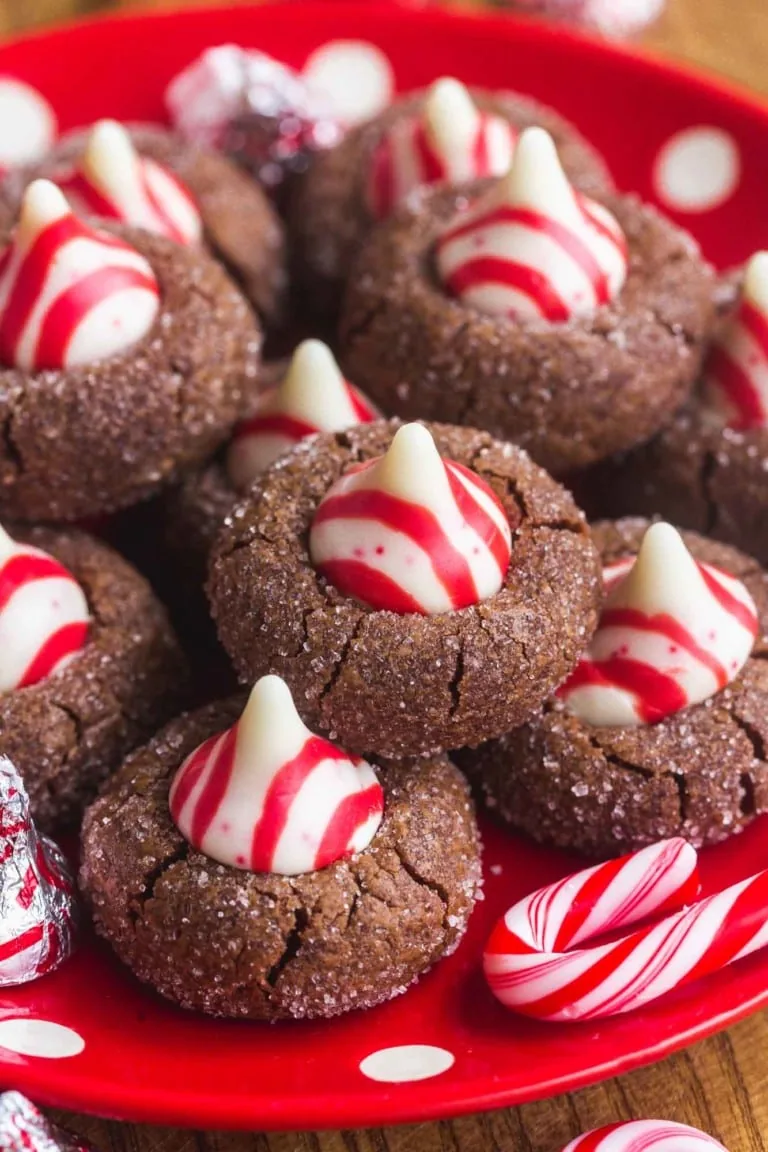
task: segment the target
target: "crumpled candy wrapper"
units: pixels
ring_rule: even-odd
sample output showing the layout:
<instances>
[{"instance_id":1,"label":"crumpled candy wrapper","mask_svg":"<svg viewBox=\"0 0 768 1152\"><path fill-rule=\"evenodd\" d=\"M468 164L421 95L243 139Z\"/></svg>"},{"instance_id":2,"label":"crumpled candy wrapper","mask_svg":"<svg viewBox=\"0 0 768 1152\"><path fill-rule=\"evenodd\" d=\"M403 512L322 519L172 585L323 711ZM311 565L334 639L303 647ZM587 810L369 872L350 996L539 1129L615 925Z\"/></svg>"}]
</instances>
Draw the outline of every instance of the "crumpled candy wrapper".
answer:
<instances>
[{"instance_id":1,"label":"crumpled candy wrapper","mask_svg":"<svg viewBox=\"0 0 768 1152\"><path fill-rule=\"evenodd\" d=\"M91 1144L53 1124L24 1096L16 1092L6 1092L0 1096L0 1152L98 1152Z\"/></svg>"},{"instance_id":2,"label":"crumpled candy wrapper","mask_svg":"<svg viewBox=\"0 0 768 1152\"><path fill-rule=\"evenodd\" d=\"M52 841L38 835L30 814L28 798L22 781L12 762L6 757L0 756L0 987L22 984L50 972L70 956L75 945L77 915L74 879L62 853Z\"/></svg>"},{"instance_id":3,"label":"crumpled candy wrapper","mask_svg":"<svg viewBox=\"0 0 768 1152\"><path fill-rule=\"evenodd\" d=\"M314 151L332 146L342 138L342 128L325 108L322 94L314 92L298 73L260 52L229 44L208 49L172 80L166 92L166 103L175 128L191 142L223 151L247 170L269 190L277 194L289 178L305 170Z\"/></svg>"},{"instance_id":4,"label":"crumpled candy wrapper","mask_svg":"<svg viewBox=\"0 0 768 1152\"><path fill-rule=\"evenodd\" d=\"M657 18L665 6L665 0L496 0L500 5L518 9L533 14L567 21L608 37L622 38L633 35Z\"/></svg>"}]
</instances>

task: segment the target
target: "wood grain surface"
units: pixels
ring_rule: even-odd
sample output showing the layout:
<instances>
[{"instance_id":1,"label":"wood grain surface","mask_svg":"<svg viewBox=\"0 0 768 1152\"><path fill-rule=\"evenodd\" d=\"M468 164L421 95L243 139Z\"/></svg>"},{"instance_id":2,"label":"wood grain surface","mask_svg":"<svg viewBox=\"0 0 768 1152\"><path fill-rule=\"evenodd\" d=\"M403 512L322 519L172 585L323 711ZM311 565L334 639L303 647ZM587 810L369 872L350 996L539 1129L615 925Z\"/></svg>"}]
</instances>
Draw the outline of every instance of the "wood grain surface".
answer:
<instances>
[{"instance_id":1,"label":"wood grain surface","mask_svg":"<svg viewBox=\"0 0 768 1152\"><path fill-rule=\"evenodd\" d=\"M691 1124L710 1132L732 1152L768 1152L768 1014L764 1013L661 1063L574 1094L516 1109L469 1117L457 1121L368 1131L269 1135L209 1133L132 1126L62 1113L57 1118L93 1142L103 1152L557 1152L577 1134L593 1127L629 1118L661 1117ZM768 94L768 0L670 0L667 12L644 41L658 51L704 65ZM91 0L0 0L0 35L25 25L99 6Z\"/></svg>"}]
</instances>

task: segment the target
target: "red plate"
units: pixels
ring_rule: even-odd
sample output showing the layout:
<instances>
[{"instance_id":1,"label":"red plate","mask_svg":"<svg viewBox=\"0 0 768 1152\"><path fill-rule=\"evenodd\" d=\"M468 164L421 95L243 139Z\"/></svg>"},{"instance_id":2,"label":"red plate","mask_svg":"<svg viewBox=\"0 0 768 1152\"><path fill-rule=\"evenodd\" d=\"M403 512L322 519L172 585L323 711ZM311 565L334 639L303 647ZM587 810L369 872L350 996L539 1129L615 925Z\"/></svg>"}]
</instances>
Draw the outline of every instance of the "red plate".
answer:
<instances>
[{"instance_id":1,"label":"red plate","mask_svg":"<svg viewBox=\"0 0 768 1152\"><path fill-rule=\"evenodd\" d=\"M64 970L25 989L0 994L0 1080L47 1103L134 1120L209 1127L277 1129L359 1126L429 1119L531 1100L628 1070L705 1036L768 1003L768 956L758 956L647 1009L597 1025L541 1025L511 1016L494 1002L479 973L479 955L492 922L512 901L579 864L486 827L486 897L460 950L406 995L382 1008L329 1023L268 1026L221 1023L173 1010L140 987L97 944L89 942ZM257 46L300 68L318 47L340 40L365 41L369 55L361 78L346 47L333 46L330 59L347 61L341 98L374 101L385 93L389 76L401 90L449 72L476 84L517 87L553 104L575 121L605 152L620 184L661 202L698 235L708 255L721 264L737 262L768 241L768 110L742 94L665 65L560 31L507 20L385 6L305 3L275 7L193 12L100 21L39 36L0 49L0 71L29 81L49 97L64 129L100 116L163 118L163 91L169 78L205 46L228 41ZM706 887L713 891L768 865L768 826L761 820L744 835L702 856ZM374 1079L395 1073L408 1078L397 1084ZM382 1051L400 1046L423 1046L393 1055Z\"/></svg>"}]
</instances>

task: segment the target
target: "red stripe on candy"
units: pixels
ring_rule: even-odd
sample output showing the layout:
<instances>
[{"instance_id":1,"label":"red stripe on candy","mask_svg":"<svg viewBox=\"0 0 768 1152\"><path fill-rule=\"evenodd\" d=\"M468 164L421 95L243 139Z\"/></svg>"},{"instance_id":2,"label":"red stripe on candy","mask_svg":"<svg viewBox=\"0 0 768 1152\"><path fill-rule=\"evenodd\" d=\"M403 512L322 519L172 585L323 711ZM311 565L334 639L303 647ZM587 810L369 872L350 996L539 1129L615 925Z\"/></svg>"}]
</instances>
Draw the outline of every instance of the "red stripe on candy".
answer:
<instances>
[{"instance_id":1,"label":"red stripe on candy","mask_svg":"<svg viewBox=\"0 0 768 1152\"><path fill-rule=\"evenodd\" d=\"M0 611L7 605L12 595L23 585L50 578L65 579L72 579L71 575L61 564L49 557L23 553L13 556L0 566Z\"/></svg>"},{"instance_id":2,"label":"red stripe on candy","mask_svg":"<svg viewBox=\"0 0 768 1152\"><path fill-rule=\"evenodd\" d=\"M228 730L193 810L190 831L190 841L197 846L201 844L206 833L213 821L229 785L234 765L238 729L236 725Z\"/></svg>"},{"instance_id":3,"label":"red stripe on candy","mask_svg":"<svg viewBox=\"0 0 768 1152\"><path fill-rule=\"evenodd\" d=\"M327 560L317 568L327 581L345 595L350 595L363 601L375 610L394 612L400 614L426 614L420 603L402 588L400 584L385 574L357 560Z\"/></svg>"},{"instance_id":4,"label":"red stripe on candy","mask_svg":"<svg viewBox=\"0 0 768 1152\"><path fill-rule=\"evenodd\" d=\"M58 182L61 189L67 194L74 194L87 208L93 214L101 217L118 220L123 219L123 214L113 200L104 195L94 184L81 173L75 172L72 176Z\"/></svg>"},{"instance_id":5,"label":"red stripe on candy","mask_svg":"<svg viewBox=\"0 0 768 1152\"><path fill-rule=\"evenodd\" d=\"M666 614L660 614L651 616L632 608L605 609L600 620L600 630L614 627L632 629L638 631L655 633L667 639L684 650L713 674L720 688L725 686L729 679L729 672L713 654L702 647L685 627L672 617ZM704 571L699 565L699 569L704 576Z\"/></svg>"},{"instance_id":6,"label":"red stripe on candy","mask_svg":"<svg viewBox=\"0 0 768 1152\"><path fill-rule=\"evenodd\" d=\"M473 258L455 268L446 279L446 287L453 295L460 296L474 288L495 284L517 291L531 299L538 307L543 317L553 323L566 321L569 316L568 308L545 275L533 268L502 258L485 256ZM514 309L510 308L510 315L514 317Z\"/></svg>"},{"instance_id":7,"label":"red stripe on candy","mask_svg":"<svg viewBox=\"0 0 768 1152\"><path fill-rule=\"evenodd\" d=\"M756 635L759 627L759 622L755 613L749 606L741 601L732 593L703 565L698 565L702 578L711 594L725 611L729 614L747 631Z\"/></svg>"},{"instance_id":8,"label":"red stripe on candy","mask_svg":"<svg viewBox=\"0 0 768 1152\"><path fill-rule=\"evenodd\" d=\"M18 684L18 688L28 687L47 678L64 658L81 650L87 641L89 627L87 622L73 622L59 629L44 641L25 671Z\"/></svg>"},{"instance_id":9,"label":"red stripe on candy","mask_svg":"<svg viewBox=\"0 0 768 1152\"><path fill-rule=\"evenodd\" d=\"M710 349L707 364L707 373L718 385L736 410L737 414L731 421L731 427L741 430L762 426L765 420L761 398L746 371L729 354L723 347L716 345Z\"/></svg>"},{"instance_id":10,"label":"red stripe on candy","mask_svg":"<svg viewBox=\"0 0 768 1152\"><path fill-rule=\"evenodd\" d=\"M579 688L587 686L612 686L627 691L635 697L641 719L648 724L655 723L667 716L683 709L687 703L687 698L682 688L674 679L639 661L617 657L600 662L582 661L558 691L558 695L565 696Z\"/></svg>"},{"instance_id":11,"label":"red stripe on candy","mask_svg":"<svg viewBox=\"0 0 768 1152\"><path fill-rule=\"evenodd\" d=\"M319 431L314 425L291 416L282 414L262 415L257 414L240 422L235 431L233 441L265 434L277 434L297 442Z\"/></svg>"},{"instance_id":12,"label":"red stripe on candy","mask_svg":"<svg viewBox=\"0 0 768 1152\"><path fill-rule=\"evenodd\" d=\"M357 830L363 826L373 817L383 811L383 794L379 784L374 784L367 789L347 796L339 803L325 831L317 852L314 865L316 870L322 869L336 860L352 854L351 842Z\"/></svg>"},{"instance_id":13,"label":"red stripe on candy","mask_svg":"<svg viewBox=\"0 0 768 1152\"><path fill-rule=\"evenodd\" d=\"M35 351L33 365L36 369L55 368L64 363L69 346L79 327L91 312L106 299L122 291L133 289L144 289L153 294L157 291L152 279L138 269L116 265L99 269L73 283L70 288L61 293L50 306L41 326Z\"/></svg>"},{"instance_id":14,"label":"red stripe on candy","mask_svg":"<svg viewBox=\"0 0 768 1152\"><path fill-rule=\"evenodd\" d=\"M42 941L44 929L42 924L38 924L20 935L0 945L0 963L22 953Z\"/></svg>"}]
</instances>

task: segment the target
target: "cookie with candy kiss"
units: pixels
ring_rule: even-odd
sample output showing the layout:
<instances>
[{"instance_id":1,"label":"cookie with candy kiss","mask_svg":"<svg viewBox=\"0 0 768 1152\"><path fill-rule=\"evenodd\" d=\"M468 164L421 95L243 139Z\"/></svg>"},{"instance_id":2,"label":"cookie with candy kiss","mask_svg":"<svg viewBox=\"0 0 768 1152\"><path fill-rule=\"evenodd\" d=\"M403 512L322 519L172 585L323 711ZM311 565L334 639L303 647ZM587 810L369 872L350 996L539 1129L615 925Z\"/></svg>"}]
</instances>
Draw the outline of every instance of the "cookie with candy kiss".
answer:
<instances>
[{"instance_id":1,"label":"cookie with candy kiss","mask_svg":"<svg viewBox=\"0 0 768 1152\"><path fill-rule=\"evenodd\" d=\"M103 779L131 749L181 707L187 692L186 665L165 611L145 579L118 554L102 542L76 529L15 527L12 538L0 528L0 753L10 758L23 777L34 818L44 830L75 822Z\"/></svg>"},{"instance_id":2,"label":"cookie with candy kiss","mask_svg":"<svg viewBox=\"0 0 768 1152\"><path fill-rule=\"evenodd\" d=\"M606 463L589 483L589 500L596 514L610 516L630 512L645 515L661 515L686 528L702 532L749 552L763 564L768 563L768 491L765 480L768 463L768 252L756 252L741 270L725 274L718 288L719 315L711 331L700 384L692 399L656 438L628 454Z\"/></svg>"},{"instance_id":3,"label":"cookie with candy kiss","mask_svg":"<svg viewBox=\"0 0 768 1152\"><path fill-rule=\"evenodd\" d=\"M303 439L318 432L341 431L355 424L369 422L380 415L355 388L344 379L329 348L319 340L310 339L298 346L280 383L260 394L251 414L236 426L226 456L226 470L230 481L238 491L245 491L256 477L277 459Z\"/></svg>"},{"instance_id":4,"label":"cookie with candy kiss","mask_svg":"<svg viewBox=\"0 0 768 1152\"><path fill-rule=\"evenodd\" d=\"M597 524L592 530L604 560L604 600L600 623L580 663L539 715L504 737L458 755L458 762L474 778L497 817L545 843L599 857L617 856L674 835L700 845L717 842L743 828L768 807L768 764L762 752L768 737L768 679L765 631L768 620L768 577L750 556L691 532L678 532L667 524L630 519Z\"/></svg>"},{"instance_id":5,"label":"cookie with candy kiss","mask_svg":"<svg viewBox=\"0 0 768 1152\"><path fill-rule=\"evenodd\" d=\"M713 566L695 562L676 529L660 521L648 529L636 558L623 559L603 569L606 597L598 628L584 657L558 693L569 709L584 722L598 727L654 723L713 696L734 681L752 652L759 625L754 602L744 584Z\"/></svg>"},{"instance_id":6,"label":"cookie with candy kiss","mask_svg":"<svg viewBox=\"0 0 768 1152\"><path fill-rule=\"evenodd\" d=\"M253 1019L328 1017L373 1006L400 994L426 970L458 946L477 896L481 877L477 827L466 781L445 756L409 760L357 759L308 731L297 716L287 685L271 674L257 683L248 701L241 696L181 716L130 758L104 788L83 821L81 886L98 930L137 977L177 1004L214 1015ZM135 899L151 885L151 899Z\"/></svg>"},{"instance_id":7,"label":"cookie with candy kiss","mask_svg":"<svg viewBox=\"0 0 768 1152\"><path fill-rule=\"evenodd\" d=\"M30 686L56 674L68 665L87 643L90 621L90 610L82 588L64 566L40 549L16 543L0 525L0 693Z\"/></svg>"},{"instance_id":8,"label":"cookie with candy kiss","mask_svg":"<svg viewBox=\"0 0 768 1152\"><path fill-rule=\"evenodd\" d=\"M495 494L480 477L456 462L442 459L428 430L421 424L400 427L383 457L351 469L324 495L313 518L309 539L310 556L317 571L344 595L352 597L377 610L431 615L476 605L497 594L504 583L511 555L511 531L505 510Z\"/></svg>"},{"instance_id":9,"label":"cookie with candy kiss","mask_svg":"<svg viewBox=\"0 0 768 1152\"><path fill-rule=\"evenodd\" d=\"M286 683L276 676L267 676L258 681L238 722L232 727L204 742L183 762L172 782L169 798L171 816L186 840L201 852L230 867L289 876L316 871L367 848L380 825L383 812L383 791L369 763L351 757L329 742L313 735L301 721Z\"/></svg>"},{"instance_id":10,"label":"cookie with candy kiss","mask_svg":"<svg viewBox=\"0 0 768 1152\"><path fill-rule=\"evenodd\" d=\"M0 516L11 521L60 521L96 517L139 501L215 452L242 411L243 391L257 371L261 337L249 305L218 263L197 246L183 246L163 236L110 221L79 218L56 185L40 178L26 187L17 225L9 235L0 237L0 422L8 431L0 446Z\"/></svg>"},{"instance_id":11,"label":"cookie with candy kiss","mask_svg":"<svg viewBox=\"0 0 768 1152\"><path fill-rule=\"evenodd\" d=\"M105 120L63 136L41 161L10 174L1 186L0 200L17 210L30 181L42 177L62 186L76 211L156 232L179 243L201 244L230 271L269 326L282 324L286 287L284 234L282 224L260 187L227 158L212 150L185 141L164 127Z\"/></svg>"},{"instance_id":12,"label":"cookie with candy kiss","mask_svg":"<svg viewBox=\"0 0 768 1152\"><path fill-rule=\"evenodd\" d=\"M102 120L92 128L82 157L69 173L63 173L56 182L76 211L119 221L157 233L183 244L198 244L202 237L202 219L190 193L170 170L137 152L126 129L116 121Z\"/></svg>"},{"instance_id":13,"label":"cookie with candy kiss","mask_svg":"<svg viewBox=\"0 0 768 1152\"><path fill-rule=\"evenodd\" d=\"M377 117L352 129L338 145L317 155L297 190L291 206L290 223L294 252L292 274L308 306L321 323L331 325L336 322L345 286L360 248L377 222L420 197L426 188L450 185L465 190L475 179L505 172L520 133L535 124L546 129L552 136L565 169L574 184L588 194L603 193L613 186L602 156L578 133L577 129L552 110L516 93L467 89L457 80L445 76L425 91L401 97Z\"/></svg>"},{"instance_id":14,"label":"cookie with candy kiss","mask_svg":"<svg viewBox=\"0 0 768 1152\"><path fill-rule=\"evenodd\" d=\"M483 112L478 109L464 85L450 77L435 82L427 92L422 110L415 114L395 121L383 134L373 154L368 177L368 200L375 219L383 219L417 189L436 183L461 184L489 175L502 175L510 165L518 133L510 122L497 114Z\"/></svg>"},{"instance_id":15,"label":"cookie with candy kiss","mask_svg":"<svg viewBox=\"0 0 768 1152\"><path fill-rule=\"evenodd\" d=\"M521 321L543 319L558 323L594 314L599 307L611 303L623 286L627 271L627 243L615 218L598 203L576 193L563 172L552 139L541 129L528 129L520 139L510 171L473 204L468 212L460 212L441 235L436 245L436 268L446 291L483 313Z\"/></svg>"},{"instance_id":16,"label":"cookie with candy kiss","mask_svg":"<svg viewBox=\"0 0 768 1152\"><path fill-rule=\"evenodd\" d=\"M589 196L570 181L550 134L534 126L520 134L508 174L451 189L444 186L426 189L373 231L361 251L345 299L339 338L341 366L384 411L405 418L443 419L485 429L521 445L555 475L566 475L651 437L687 399L695 381L712 312L712 274L693 241L653 209L628 196Z\"/></svg>"},{"instance_id":17,"label":"cookie with candy kiss","mask_svg":"<svg viewBox=\"0 0 768 1152\"><path fill-rule=\"evenodd\" d=\"M527 719L573 668L595 626L599 584L596 554L583 518L568 494L517 448L475 430L435 424L425 426L379 421L305 440L258 478L223 526L210 557L208 593L221 642L244 681L274 671L288 682L302 718L314 732L326 733L350 752L363 755L371 748L386 756L418 755L476 743Z\"/></svg>"}]
</instances>

